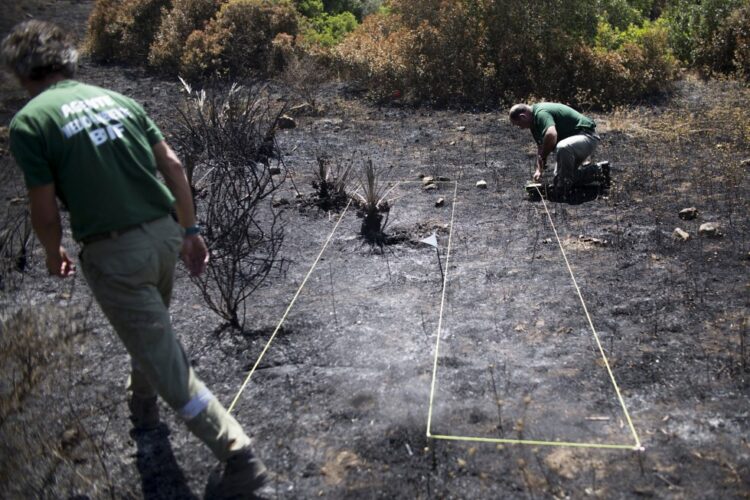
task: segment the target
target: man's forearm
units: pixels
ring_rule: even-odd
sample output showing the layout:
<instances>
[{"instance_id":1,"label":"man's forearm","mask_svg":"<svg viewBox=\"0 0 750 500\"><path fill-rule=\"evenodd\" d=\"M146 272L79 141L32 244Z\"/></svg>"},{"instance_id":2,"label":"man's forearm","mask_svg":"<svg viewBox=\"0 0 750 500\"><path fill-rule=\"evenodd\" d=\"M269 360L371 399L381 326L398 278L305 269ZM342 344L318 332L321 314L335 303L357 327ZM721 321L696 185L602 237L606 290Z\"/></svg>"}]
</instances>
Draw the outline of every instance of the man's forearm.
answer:
<instances>
[{"instance_id":1,"label":"man's forearm","mask_svg":"<svg viewBox=\"0 0 750 500\"><path fill-rule=\"evenodd\" d=\"M47 184L30 189L28 193L29 197L32 227L34 231L48 255L59 253L62 236L62 227L53 184Z\"/></svg>"},{"instance_id":2,"label":"man's forearm","mask_svg":"<svg viewBox=\"0 0 750 500\"><path fill-rule=\"evenodd\" d=\"M191 189L181 163L179 159L172 149L163 141L154 146L154 152L157 163L157 167L164 178L166 184L170 191L176 199L175 208L180 225L186 228L195 225L195 212Z\"/></svg>"},{"instance_id":3,"label":"man's forearm","mask_svg":"<svg viewBox=\"0 0 750 500\"><path fill-rule=\"evenodd\" d=\"M175 198L175 208L179 222L182 227L189 227L195 225L196 221L195 217L195 213L191 190L181 166L174 165L169 169L169 173L165 173L165 182Z\"/></svg>"},{"instance_id":4,"label":"man's forearm","mask_svg":"<svg viewBox=\"0 0 750 500\"><path fill-rule=\"evenodd\" d=\"M49 255L59 252L62 238L62 227L59 217L55 219L43 218L36 214L32 208L32 214L31 219L33 229L48 256Z\"/></svg>"}]
</instances>

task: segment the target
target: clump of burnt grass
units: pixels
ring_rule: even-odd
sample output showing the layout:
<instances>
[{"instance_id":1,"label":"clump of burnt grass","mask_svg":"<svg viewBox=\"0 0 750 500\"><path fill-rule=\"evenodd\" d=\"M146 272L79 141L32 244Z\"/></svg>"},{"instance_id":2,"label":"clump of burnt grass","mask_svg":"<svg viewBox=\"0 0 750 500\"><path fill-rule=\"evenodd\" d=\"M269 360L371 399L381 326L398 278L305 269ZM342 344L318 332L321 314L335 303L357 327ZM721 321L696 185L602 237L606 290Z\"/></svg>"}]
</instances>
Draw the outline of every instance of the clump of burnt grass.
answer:
<instances>
[{"instance_id":1,"label":"clump of burnt grass","mask_svg":"<svg viewBox=\"0 0 750 500\"><path fill-rule=\"evenodd\" d=\"M6 200L0 207L0 294L10 294L15 292L21 284L31 260L36 239L32 238L32 231L27 200L19 183L19 177L17 169L7 157L0 159L0 182L4 187L6 193Z\"/></svg>"},{"instance_id":2,"label":"clump of burnt grass","mask_svg":"<svg viewBox=\"0 0 750 500\"><path fill-rule=\"evenodd\" d=\"M387 237L385 231L388 221L391 205L387 197L396 185L391 186L383 177L383 172L373 164L372 160L367 160L364 165L360 182L361 191L354 194L355 200L358 204L358 215L363 219L360 233L367 243L381 247L387 243Z\"/></svg>"},{"instance_id":3,"label":"clump of burnt grass","mask_svg":"<svg viewBox=\"0 0 750 500\"><path fill-rule=\"evenodd\" d=\"M61 374L74 358L73 349L84 329L71 310L53 307L11 307L0 315L0 458L0 490L14 498L44 497L60 476L59 472L62 467L76 467L92 455L91 450L84 450L80 445L85 442L95 447L79 417L80 410L75 410L76 404L70 400L70 388L61 383ZM82 474L65 474L71 481L80 483L65 486L75 489L94 480L92 476L88 481ZM101 480L101 470L95 474Z\"/></svg>"},{"instance_id":4,"label":"clump of burnt grass","mask_svg":"<svg viewBox=\"0 0 750 500\"><path fill-rule=\"evenodd\" d=\"M313 177L312 186L315 190L315 203L318 208L324 211L337 211L343 208L348 204L349 196L350 175L352 171L354 163L353 158L348 161L340 162L333 161L331 158L325 155L318 155L316 159L317 163L317 168L313 171Z\"/></svg>"}]
</instances>

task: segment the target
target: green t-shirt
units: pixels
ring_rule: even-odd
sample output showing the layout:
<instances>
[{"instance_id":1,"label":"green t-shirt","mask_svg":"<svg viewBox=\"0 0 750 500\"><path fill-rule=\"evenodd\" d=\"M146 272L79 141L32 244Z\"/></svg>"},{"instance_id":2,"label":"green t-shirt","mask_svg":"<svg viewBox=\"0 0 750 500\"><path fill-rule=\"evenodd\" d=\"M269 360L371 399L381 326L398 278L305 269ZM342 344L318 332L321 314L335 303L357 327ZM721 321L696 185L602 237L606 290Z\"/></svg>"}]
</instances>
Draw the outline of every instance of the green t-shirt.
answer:
<instances>
[{"instance_id":1,"label":"green t-shirt","mask_svg":"<svg viewBox=\"0 0 750 500\"><path fill-rule=\"evenodd\" d=\"M570 107L563 104L555 103L540 103L532 106L533 119L531 129L532 134L537 144L541 144L545 133L549 127L554 125L556 129L558 137L558 142L571 136L579 134L585 131L594 131L596 125L594 121Z\"/></svg>"},{"instance_id":2,"label":"green t-shirt","mask_svg":"<svg viewBox=\"0 0 750 500\"><path fill-rule=\"evenodd\" d=\"M94 234L120 229L159 218L170 212L175 197L158 178L152 146L164 139L162 134L140 105L131 99L112 91L71 80L66 80L53 85L27 103L15 116L10 125L10 148L25 177L26 187L31 188L54 183L57 195L69 211L73 236L77 240Z\"/></svg>"}]
</instances>

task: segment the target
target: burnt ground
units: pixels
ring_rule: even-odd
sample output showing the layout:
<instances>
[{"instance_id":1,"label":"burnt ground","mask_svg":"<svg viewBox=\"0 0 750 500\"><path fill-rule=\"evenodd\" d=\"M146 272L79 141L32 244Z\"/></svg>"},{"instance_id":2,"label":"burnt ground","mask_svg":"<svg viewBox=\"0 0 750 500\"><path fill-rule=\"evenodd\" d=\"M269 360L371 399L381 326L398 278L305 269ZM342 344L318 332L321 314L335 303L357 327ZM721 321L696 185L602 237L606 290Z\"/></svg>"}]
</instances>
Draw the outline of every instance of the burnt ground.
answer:
<instances>
[{"instance_id":1,"label":"burnt ground","mask_svg":"<svg viewBox=\"0 0 750 500\"><path fill-rule=\"evenodd\" d=\"M750 150L742 109L747 109L749 90L733 82L703 82L686 77L671 98L660 104L593 113L604 139L594 159L611 161L613 186L568 203L527 201L522 188L533 167L531 135L508 125L504 111L477 113L373 105L346 91L346 84L321 87L322 114L297 117L298 127L278 133L287 179L282 193L286 233L282 254L289 264L250 298L245 332L224 329L180 267L172 310L174 324L199 375L226 406L234 399L263 349L268 348L232 411L255 439L258 452L275 473L278 498L632 498L747 498L750 494L750 353L748 349ZM92 301L81 275L63 282L45 277L43 257L35 244L24 272L11 274L19 287L2 292L3 342L0 490L4 498L200 498L214 459L163 406L164 427L154 433L132 434L123 394L129 358ZM309 200L316 155L324 153L343 162L354 154L382 166L396 186L386 232L397 240L381 249L368 246L358 235L361 222L352 209L326 213L294 200L293 185ZM135 69L83 63L79 79L118 90L142 102L167 134L173 132L180 84ZM83 30L91 3L62 0L30 12ZM8 155L3 156L4 211L21 211L23 191ZM610 377L544 208L546 205L612 372ZM23 102L22 95L4 82L3 126ZM722 235L711 238L697 234L701 223L718 222ZM436 191L424 191L420 175L447 178ZM677 212L691 205L699 210L696 220L681 220ZM441 265L433 248L418 242L436 232ZM302 284L329 236L331 240L301 290ZM686 242L672 236L677 226L692 235ZM432 435L457 437L453 440L427 438L428 413ZM611 378L622 393L621 405ZM636 435L643 449L635 452Z\"/></svg>"}]
</instances>

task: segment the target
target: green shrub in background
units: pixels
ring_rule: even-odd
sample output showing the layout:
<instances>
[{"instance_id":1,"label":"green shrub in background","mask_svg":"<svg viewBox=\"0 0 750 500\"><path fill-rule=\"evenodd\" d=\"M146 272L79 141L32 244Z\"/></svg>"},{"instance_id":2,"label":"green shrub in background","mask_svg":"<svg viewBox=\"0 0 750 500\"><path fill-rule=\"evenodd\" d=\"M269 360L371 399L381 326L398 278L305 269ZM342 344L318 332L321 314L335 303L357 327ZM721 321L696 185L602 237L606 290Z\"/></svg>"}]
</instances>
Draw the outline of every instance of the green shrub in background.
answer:
<instances>
[{"instance_id":1,"label":"green shrub in background","mask_svg":"<svg viewBox=\"0 0 750 500\"><path fill-rule=\"evenodd\" d=\"M530 97L560 100L580 105L607 105L640 98L652 93L667 90L676 73L675 60L669 49L665 25L644 20L621 30L598 18L601 12L598 0L580 0L574 3L515 0L441 2L437 0L395 0L389 4L391 14L377 14L366 19L359 28L336 48L337 61L355 78L367 84L377 98L403 94L418 101L432 101L442 104L466 103L496 105L499 98L507 102Z\"/></svg>"},{"instance_id":2,"label":"green shrub in background","mask_svg":"<svg viewBox=\"0 0 750 500\"><path fill-rule=\"evenodd\" d=\"M324 5L322 0L295 0L296 7L300 14L306 17L311 19L317 17L321 15L325 12Z\"/></svg>"},{"instance_id":3,"label":"green shrub in background","mask_svg":"<svg viewBox=\"0 0 750 500\"><path fill-rule=\"evenodd\" d=\"M358 25L356 17L350 12L343 12L339 14L328 14L324 13L307 21L308 26L303 32L306 41L322 47L329 48L337 44L347 35L355 29Z\"/></svg>"},{"instance_id":4,"label":"green shrub in background","mask_svg":"<svg viewBox=\"0 0 750 500\"><path fill-rule=\"evenodd\" d=\"M207 24L204 30L193 31L187 39L180 63L180 74L189 79L215 75L233 77L246 75L250 73L264 75L268 73L274 46L273 42L280 33L295 37L299 32L298 14L293 4L287 0L270 1L266 0L230 0L222 4L217 16Z\"/></svg>"},{"instance_id":5,"label":"green shrub in background","mask_svg":"<svg viewBox=\"0 0 750 500\"><path fill-rule=\"evenodd\" d=\"M334 14L338 14L346 12L352 13L358 21L362 21L367 15L374 13L381 9L384 3L384 0L322 0L325 12Z\"/></svg>"},{"instance_id":6,"label":"green shrub in background","mask_svg":"<svg viewBox=\"0 0 750 500\"><path fill-rule=\"evenodd\" d=\"M728 12L725 10L715 30L710 37L697 43L693 53L695 57L694 66L706 76L712 76L717 74L732 75L746 78L750 78L750 68L748 64L750 36L750 5L746 4Z\"/></svg>"},{"instance_id":7,"label":"green shrub in background","mask_svg":"<svg viewBox=\"0 0 750 500\"><path fill-rule=\"evenodd\" d=\"M668 29L665 20L650 21L646 20L640 27L633 25L624 30L615 29L605 21L600 21L594 47L582 47L580 83L576 100L605 108L609 104L632 101L644 97L668 91L672 82L678 75L678 66L676 58L672 55L668 40Z\"/></svg>"},{"instance_id":8,"label":"green shrub in background","mask_svg":"<svg viewBox=\"0 0 750 500\"><path fill-rule=\"evenodd\" d=\"M171 0L97 0L88 21L87 39L85 45L85 49L95 60L111 62L124 62L133 64L142 65L147 61L150 46L159 27L162 9L171 5Z\"/></svg>"},{"instance_id":9,"label":"green shrub in background","mask_svg":"<svg viewBox=\"0 0 750 500\"><path fill-rule=\"evenodd\" d=\"M194 30L202 30L210 19L215 15L219 8L220 0L173 0L171 9L163 11L160 26L150 47L148 59L149 65L164 71L174 71L178 69L187 38Z\"/></svg>"},{"instance_id":10,"label":"green shrub in background","mask_svg":"<svg viewBox=\"0 0 750 500\"><path fill-rule=\"evenodd\" d=\"M676 0L665 14L670 30L670 43L676 56L687 65L698 69L708 75L716 73L730 74L740 72L742 64L743 39L746 39L749 20L748 0Z\"/></svg>"},{"instance_id":11,"label":"green shrub in background","mask_svg":"<svg viewBox=\"0 0 750 500\"><path fill-rule=\"evenodd\" d=\"M651 2L641 2L637 3L630 0L603 0L601 7L601 15L607 23L617 29L622 30L626 29L631 25L639 26L644 19L648 19L647 15L645 11L647 6L643 4Z\"/></svg>"},{"instance_id":12,"label":"green shrub in background","mask_svg":"<svg viewBox=\"0 0 750 500\"><path fill-rule=\"evenodd\" d=\"M375 97L405 96L415 101L447 104L495 105L499 102L547 98L585 105L604 106L641 99L668 90L677 74L677 62L708 75L723 73L747 78L750 73L750 6L746 0L579 0L543 2L533 0L321 0L97 0L89 22L88 48L95 59L149 65L161 71L177 72L190 79L219 76L272 76L283 72L289 61L312 53L367 86Z\"/></svg>"}]
</instances>

